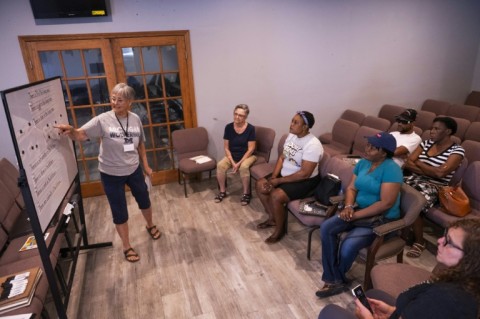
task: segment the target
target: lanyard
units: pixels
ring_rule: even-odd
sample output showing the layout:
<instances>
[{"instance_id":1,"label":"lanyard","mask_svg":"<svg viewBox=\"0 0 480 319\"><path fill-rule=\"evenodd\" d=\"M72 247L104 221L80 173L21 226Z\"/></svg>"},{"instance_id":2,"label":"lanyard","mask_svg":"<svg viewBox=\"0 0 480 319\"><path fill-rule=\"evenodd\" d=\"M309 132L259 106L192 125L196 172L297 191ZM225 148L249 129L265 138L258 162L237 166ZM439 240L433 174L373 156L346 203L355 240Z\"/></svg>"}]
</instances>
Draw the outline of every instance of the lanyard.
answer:
<instances>
[{"instance_id":1,"label":"lanyard","mask_svg":"<svg viewBox=\"0 0 480 319\"><path fill-rule=\"evenodd\" d=\"M127 116L126 131L124 128L122 124L116 114L115 115L116 118L121 127L121 128L123 131L125 135L125 139L126 138L130 137L128 135L128 114L127 112Z\"/></svg>"}]
</instances>

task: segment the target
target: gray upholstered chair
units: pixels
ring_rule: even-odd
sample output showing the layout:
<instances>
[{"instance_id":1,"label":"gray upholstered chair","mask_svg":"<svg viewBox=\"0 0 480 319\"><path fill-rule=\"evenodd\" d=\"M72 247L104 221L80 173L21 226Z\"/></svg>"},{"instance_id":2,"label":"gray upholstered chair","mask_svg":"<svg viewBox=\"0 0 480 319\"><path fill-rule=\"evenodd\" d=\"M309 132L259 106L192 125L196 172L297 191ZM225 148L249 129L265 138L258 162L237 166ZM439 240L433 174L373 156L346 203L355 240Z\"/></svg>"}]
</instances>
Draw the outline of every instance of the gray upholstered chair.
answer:
<instances>
[{"instance_id":1,"label":"gray upholstered chair","mask_svg":"<svg viewBox=\"0 0 480 319\"><path fill-rule=\"evenodd\" d=\"M421 107L421 110L432 112L436 114L436 115L447 114L449 107L450 109L451 103L444 101L436 100L432 99L428 99L426 100L425 100Z\"/></svg>"},{"instance_id":2,"label":"gray upholstered chair","mask_svg":"<svg viewBox=\"0 0 480 319\"><path fill-rule=\"evenodd\" d=\"M259 164L255 163L250 169L250 178L256 180L258 180L272 173L276 164L276 161L272 162L264 162ZM277 146L277 153L278 157L277 158L281 155L283 151L283 147L288 134L284 134L280 139Z\"/></svg>"},{"instance_id":3,"label":"gray upholstered chair","mask_svg":"<svg viewBox=\"0 0 480 319\"><path fill-rule=\"evenodd\" d=\"M345 189L348 185L353 174L353 166L349 163L337 157L330 158L328 154L324 154L324 159L323 157L319 164L319 172L323 179L329 172L338 176L342 182L342 189ZM321 227L321 224L329 217L321 217L301 214L300 211L301 199L297 199L289 202L286 207L287 211L299 221L302 225L306 226L308 230L307 253L307 259L310 260L311 254L311 244L313 232ZM333 207L332 213L334 213L338 204L339 203L332 203L332 205L337 205ZM314 200L314 197L308 197L304 200ZM288 222L286 222L285 230L287 231Z\"/></svg>"},{"instance_id":4,"label":"gray upholstered chair","mask_svg":"<svg viewBox=\"0 0 480 319\"><path fill-rule=\"evenodd\" d=\"M432 276L432 273L436 273L445 267L438 263L431 271L408 264L398 263L389 263L387 264L383 264L377 265L372 269L371 274L372 284L373 288L378 289L389 294L396 299L398 295L409 288L427 280Z\"/></svg>"},{"instance_id":5,"label":"gray upholstered chair","mask_svg":"<svg viewBox=\"0 0 480 319\"><path fill-rule=\"evenodd\" d=\"M365 262L365 270L364 287L369 290L372 286L370 274L372 268L377 262L397 255L397 263L403 263L403 253L406 242L402 232L412 225L419 215L426 202L425 197L420 193L408 185L403 184L401 188L401 198L400 203L401 219L384 224L374 228L374 232L377 236L370 246L361 250L357 259L359 259ZM398 235L391 235L396 233Z\"/></svg>"},{"instance_id":6,"label":"gray upholstered chair","mask_svg":"<svg viewBox=\"0 0 480 319\"><path fill-rule=\"evenodd\" d=\"M330 143L323 145L325 152L332 156L339 154L350 154L354 138L357 131L360 126L356 123L346 120L342 119L338 119L335 123L332 130L332 139Z\"/></svg>"},{"instance_id":7,"label":"gray upholstered chair","mask_svg":"<svg viewBox=\"0 0 480 319\"><path fill-rule=\"evenodd\" d=\"M458 217L447 214L441 208L437 206L430 208L425 216L429 221L445 229L451 223L462 218L480 218L480 182L478 176L480 176L480 161L475 161L470 163L462 175L462 181L461 186L470 200L470 204L472 211L464 217Z\"/></svg>"},{"instance_id":8,"label":"gray upholstered chair","mask_svg":"<svg viewBox=\"0 0 480 319\"><path fill-rule=\"evenodd\" d=\"M466 158L470 163L476 161L480 161L480 141L468 140L464 140L461 145L464 148L465 152L465 156Z\"/></svg>"},{"instance_id":9,"label":"gray upholstered chair","mask_svg":"<svg viewBox=\"0 0 480 319\"><path fill-rule=\"evenodd\" d=\"M402 106L392 105L388 104L384 104L379 111L378 116L380 118L387 119L392 125L395 121L395 117L400 114L404 112L407 108Z\"/></svg>"},{"instance_id":10,"label":"gray upholstered chair","mask_svg":"<svg viewBox=\"0 0 480 319\"><path fill-rule=\"evenodd\" d=\"M464 140L471 140L480 142L480 122L478 119L477 122L471 122L471 123L467 129L464 136Z\"/></svg>"},{"instance_id":11,"label":"gray upholstered chair","mask_svg":"<svg viewBox=\"0 0 480 319\"><path fill-rule=\"evenodd\" d=\"M363 120L365 119L365 114L361 112L349 109L346 109L339 118L355 123L359 124L357 125L362 125ZM322 143L323 144L327 144L331 143L332 139L332 132L327 132L327 133L320 134L319 139Z\"/></svg>"},{"instance_id":12,"label":"gray upholstered chair","mask_svg":"<svg viewBox=\"0 0 480 319\"><path fill-rule=\"evenodd\" d=\"M368 141L365 137L368 136L372 136L380 132L378 129L369 127L367 126L361 126L356 133L355 136L353 143L351 154L353 155L360 156L364 154L366 145Z\"/></svg>"},{"instance_id":13,"label":"gray upholstered chair","mask_svg":"<svg viewBox=\"0 0 480 319\"><path fill-rule=\"evenodd\" d=\"M209 173L209 177L210 179L212 170L216 169L216 160L208 154L208 142L209 144L208 134L205 128L201 127L196 128L188 128L174 131L172 134L172 144L177 156L178 166L178 180L179 184L182 184L181 180L183 181L185 197L187 197L186 179L192 174L196 174L208 171ZM202 163L198 163L194 160L190 159L197 156L207 156L212 160Z\"/></svg>"},{"instance_id":14,"label":"gray upholstered chair","mask_svg":"<svg viewBox=\"0 0 480 319\"><path fill-rule=\"evenodd\" d=\"M387 119L373 116L367 116L362 123L361 126L365 126L377 129L379 131L388 131L392 123Z\"/></svg>"},{"instance_id":15,"label":"gray upholstered chair","mask_svg":"<svg viewBox=\"0 0 480 319\"><path fill-rule=\"evenodd\" d=\"M448 110L446 114L448 116L466 119L470 121L474 121L478 117L480 112L480 108L476 106L459 104L452 104Z\"/></svg>"},{"instance_id":16,"label":"gray upholstered chair","mask_svg":"<svg viewBox=\"0 0 480 319\"><path fill-rule=\"evenodd\" d=\"M417 112L417 116L415 122L415 126L419 127L422 131L428 130L432 128L431 127L433 123L433 121L436 116L436 114L432 112L423 110L418 110Z\"/></svg>"},{"instance_id":17,"label":"gray upholstered chair","mask_svg":"<svg viewBox=\"0 0 480 319\"><path fill-rule=\"evenodd\" d=\"M254 165L264 163L268 163L270 159L271 151L273 147L276 133L273 129L259 126L255 126L256 144L256 148L254 154L257 158L257 159Z\"/></svg>"}]
</instances>

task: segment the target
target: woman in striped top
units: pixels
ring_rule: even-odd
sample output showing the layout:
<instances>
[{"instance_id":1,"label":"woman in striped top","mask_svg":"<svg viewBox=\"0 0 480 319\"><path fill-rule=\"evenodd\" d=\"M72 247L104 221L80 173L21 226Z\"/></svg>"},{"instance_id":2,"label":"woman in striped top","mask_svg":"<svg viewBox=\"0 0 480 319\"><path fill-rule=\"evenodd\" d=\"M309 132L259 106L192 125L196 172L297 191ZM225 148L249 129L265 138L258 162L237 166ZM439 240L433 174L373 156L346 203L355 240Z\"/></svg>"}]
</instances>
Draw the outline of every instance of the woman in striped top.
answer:
<instances>
[{"instance_id":1,"label":"woman in striped top","mask_svg":"<svg viewBox=\"0 0 480 319\"><path fill-rule=\"evenodd\" d=\"M405 177L404 182L415 188L423 194L427 200L426 204L423 211L425 214L438 200L438 187L448 185L455 171L463 160L465 151L462 147L451 140L451 136L457 132L457 124L455 120L449 117L436 117L433 122L430 134L430 139L423 141L411 155L406 162L405 169L410 171L413 174ZM419 216L413 225L413 230L415 237L415 242L412 246L411 250L406 253L408 257L416 258L420 256L425 247L425 242L423 238L423 221L422 216Z\"/></svg>"}]
</instances>

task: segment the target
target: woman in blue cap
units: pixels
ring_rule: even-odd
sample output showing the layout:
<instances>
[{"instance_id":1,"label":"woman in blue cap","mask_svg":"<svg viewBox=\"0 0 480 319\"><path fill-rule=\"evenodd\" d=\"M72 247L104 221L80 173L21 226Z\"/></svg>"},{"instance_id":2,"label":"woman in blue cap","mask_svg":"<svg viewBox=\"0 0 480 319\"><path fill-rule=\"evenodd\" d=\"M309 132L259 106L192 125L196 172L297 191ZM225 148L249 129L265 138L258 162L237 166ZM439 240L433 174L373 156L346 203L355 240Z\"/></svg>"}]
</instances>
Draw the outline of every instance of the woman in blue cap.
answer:
<instances>
[{"instance_id":1,"label":"woman in blue cap","mask_svg":"<svg viewBox=\"0 0 480 319\"><path fill-rule=\"evenodd\" d=\"M392 159L396 146L396 140L392 135L386 132L381 132L367 138L368 142L365 148L365 157L356 164L352 178L345 192L345 205L339 214L327 220L322 224L321 231L323 274L322 279L325 284L316 294L319 298L331 296L345 291L348 287L347 272L351 267L359 251L372 243L375 237L372 227L400 218L400 190L403 179L403 175L401 169ZM338 235L343 232L348 233L340 243Z\"/></svg>"}]
</instances>

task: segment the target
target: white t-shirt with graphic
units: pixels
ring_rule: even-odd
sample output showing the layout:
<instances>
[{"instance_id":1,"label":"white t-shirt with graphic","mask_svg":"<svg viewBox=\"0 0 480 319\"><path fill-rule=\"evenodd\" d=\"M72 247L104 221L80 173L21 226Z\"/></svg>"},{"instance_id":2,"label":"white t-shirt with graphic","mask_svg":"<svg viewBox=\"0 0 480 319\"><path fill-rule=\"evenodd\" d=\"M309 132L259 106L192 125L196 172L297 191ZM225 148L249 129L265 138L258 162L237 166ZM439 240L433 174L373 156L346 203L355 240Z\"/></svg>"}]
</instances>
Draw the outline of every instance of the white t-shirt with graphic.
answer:
<instances>
[{"instance_id":1,"label":"white t-shirt with graphic","mask_svg":"<svg viewBox=\"0 0 480 319\"><path fill-rule=\"evenodd\" d=\"M294 134L289 133L285 142L283 150L283 154L285 157L281 171L281 176L289 176L299 171L303 160L318 163L323 155L323 147L320 141L311 133L301 138ZM315 177L318 173L318 164L315 168L310 177Z\"/></svg>"},{"instance_id":2,"label":"white t-shirt with graphic","mask_svg":"<svg viewBox=\"0 0 480 319\"><path fill-rule=\"evenodd\" d=\"M123 118L117 117L113 111L108 111L93 118L81 127L89 138L101 138L99 154L99 171L109 175L120 176L127 176L131 174L138 168L139 162L138 146L140 141L146 142L143 127L140 118L134 113L128 111L128 116ZM133 150L125 152L124 148L125 140L125 132L127 132L130 139L131 137L134 146ZM127 118L128 120L128 128L127 125Z\"/></svg>"},{"instance_id":3,"label":"white t-shirt with graphic","mask_svg":"<svg viewBox=\"0 0 480 319\"><path fill-rule=\"evenodd\" d=\"M398 131L394 131L396 132L391 132L391 135L393 135L395 139L397 144L397 148L401 146L404 146L408 151L410 155L418 146L422 141L421 137L417 134L413 132L409 134L402 134ZM393 157L393 159L402 169L406 161L403 158L397 157Z\"/></svg>"}]
</instances>

